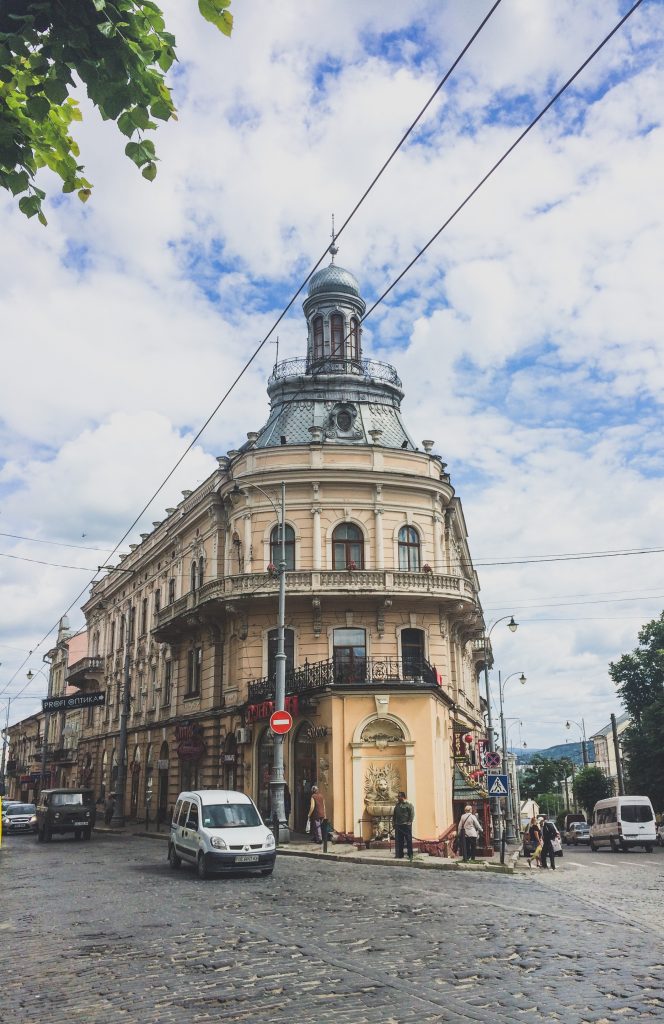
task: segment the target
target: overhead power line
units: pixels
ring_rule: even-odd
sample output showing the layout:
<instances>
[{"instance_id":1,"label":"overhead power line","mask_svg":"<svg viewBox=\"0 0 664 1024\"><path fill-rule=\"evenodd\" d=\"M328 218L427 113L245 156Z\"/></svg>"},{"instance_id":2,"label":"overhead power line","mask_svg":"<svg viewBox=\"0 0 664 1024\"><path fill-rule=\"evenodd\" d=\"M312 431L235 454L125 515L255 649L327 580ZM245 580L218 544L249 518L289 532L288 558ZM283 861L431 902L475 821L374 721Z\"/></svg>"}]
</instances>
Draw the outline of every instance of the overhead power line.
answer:
<instances>
[{"instance_id":1,"label":"overhead power line","mask_svg":"<svg viewBox=\"0 0 664 1024\"><path fill-rule=\"evenodd\" d=\"M385 299L408 272L514 150L639 7L644 0L637 0L634 4L540 111L468 194L465 198L361 318L363 323ZM122 544L202 435L209 424L252 364L328 252L326 248L265 336L236 376L214 409L204 422L190 443L124 534L108 557L112 558ZM402 139L337 234L339 236L377 181L414 126L415 122ZM71 602L64 614L70 611L94 581L94 577ZM466 47L465 51L497 7L496 2ZM57 626L56 622L35 646L35 651ZM27 657L10 681L10 683L26 662Z\"/></svg>"},{"instance_id":2,"label":"overhead power line","mask_svg":"<svg viewBox=\"0 0 664 1024\"><path fill-rule=\"evenodd\" d=\"M110 560L173 475L204 432L221 407L262 350L309 280L318 268L328 252L327 246L302 282L268 332L232 382L215 407L164 479L112 550L107 559ZM362 205L397 153L411 134L429 107L502 1L496 0L438 84L416 117L382 165L335 235L338 239ZM63 614L67 614L85 593L94 580L94 576L76 596ZM56 622L35 646L36 651L57 626ZM15 674L28 662L26 658Z\"/></svg>"}]
</instances>

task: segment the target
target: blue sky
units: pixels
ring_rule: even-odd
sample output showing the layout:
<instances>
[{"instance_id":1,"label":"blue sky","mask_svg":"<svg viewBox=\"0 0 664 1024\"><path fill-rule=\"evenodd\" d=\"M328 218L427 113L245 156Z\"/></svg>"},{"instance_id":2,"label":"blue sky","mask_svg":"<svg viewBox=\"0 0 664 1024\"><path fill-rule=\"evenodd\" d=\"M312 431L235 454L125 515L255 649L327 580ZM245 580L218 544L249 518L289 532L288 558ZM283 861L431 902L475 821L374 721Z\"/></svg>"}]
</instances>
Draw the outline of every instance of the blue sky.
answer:
<instances>
[{"instance_id":1,"label":"blue sky","mask_svg":"<svg viewBox=\"0 0 664 1024\"><path fill-rule=\"evenodd\" d=\"M101 548L97 553L1 537L0 552L79 566L100 565L327 245L332 211L339 225L491 5L414 0L407 5L330 0L236 5L234 36L226 41L198 16L193 3L164 5L180 57L173 81L180 119L160 128L155 141L160 159L157 181L149 185L123 155L123 139L81 99L85 121L75 128L94 195L86 206L56 193L57 183L44 171L42 185L49 191L48 230L24 219L9 198L0 196L0 225L7 259L0 287L3 337L11 358L0 382L0 532ZM663 97L661 3L647 0L557 106L547 115L365 324L365 353L394 363L405 384L405 420L414 438L433 438L462 500L475 560L658 546L664 509L660 432L664 371L661 330ZM370 305L628 8L611 0L505 0L341 238L338 262L355 272ZM513 638L493 633L498 668L525 671L529 684L508 696L529 746L565 742L564 720L583 716L590 732L619 710L607 673L607 662L634 646L639 625L661 612L661 555L481 568L480 579L487 620L513 609L524 625ZM29 649L40 666L38 642L85 584L85 573L0 558L0 689L14 694L24 685L27 666L11 681ZM214 457L236 446L267 419L265 382L276 353L269 344L146 517L148 524L214 468ZM300 299L279 328L281 359L304 353ZM15 718L38 706L21 700Z\"/></svg>"}]
</instances>

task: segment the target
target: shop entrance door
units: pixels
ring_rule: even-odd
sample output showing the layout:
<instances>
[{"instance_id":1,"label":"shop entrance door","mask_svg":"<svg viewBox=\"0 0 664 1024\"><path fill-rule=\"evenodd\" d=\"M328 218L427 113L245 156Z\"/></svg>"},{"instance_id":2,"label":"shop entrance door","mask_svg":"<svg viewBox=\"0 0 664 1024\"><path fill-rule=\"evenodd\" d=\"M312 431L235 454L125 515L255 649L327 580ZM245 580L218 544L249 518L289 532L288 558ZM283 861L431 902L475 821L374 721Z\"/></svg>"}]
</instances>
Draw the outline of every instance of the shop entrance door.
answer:
<instances>
[{"instance_id":1,"label":"shop entrance door","mask_svg":"<svg viewBox=\"0 0 664 1024\"><path fill-rule=\"evenodd\" d=\"M311 727L310 723L306 722L299 727L294 744L294 792L292 796L292 801L294 820L294 831L304 833L311 797L311 786L317 782L316 742L307 737Z\"/></svg>"}]
</instances>

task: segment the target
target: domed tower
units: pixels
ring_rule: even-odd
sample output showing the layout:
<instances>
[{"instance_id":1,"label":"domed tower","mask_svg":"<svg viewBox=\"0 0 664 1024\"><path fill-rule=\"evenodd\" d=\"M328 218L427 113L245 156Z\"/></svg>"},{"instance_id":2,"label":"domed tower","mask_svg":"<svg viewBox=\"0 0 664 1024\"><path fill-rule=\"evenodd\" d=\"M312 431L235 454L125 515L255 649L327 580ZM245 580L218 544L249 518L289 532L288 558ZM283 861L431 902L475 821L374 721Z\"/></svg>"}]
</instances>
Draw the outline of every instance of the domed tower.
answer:
<instances>
[{"instance_id":1,"label":"domed tower","mask_svg":"<svg viewBox=\"0 0 664 1024\"><path fill-rule=\"evenodd\" d=\"M389 448L416 450L401 417L402 384L393 366L362 356L361 321L367 307L354 274L334 263L337 249L334 243L330 248L331 264L312 275L303 308L307 323L307 358L288 359L276 365L268 382L268 392L271 402L270 417L255 443L255 447L262 448L329 440L346 444L363 445L378 442Z\"/></svg>"}]
</instances>

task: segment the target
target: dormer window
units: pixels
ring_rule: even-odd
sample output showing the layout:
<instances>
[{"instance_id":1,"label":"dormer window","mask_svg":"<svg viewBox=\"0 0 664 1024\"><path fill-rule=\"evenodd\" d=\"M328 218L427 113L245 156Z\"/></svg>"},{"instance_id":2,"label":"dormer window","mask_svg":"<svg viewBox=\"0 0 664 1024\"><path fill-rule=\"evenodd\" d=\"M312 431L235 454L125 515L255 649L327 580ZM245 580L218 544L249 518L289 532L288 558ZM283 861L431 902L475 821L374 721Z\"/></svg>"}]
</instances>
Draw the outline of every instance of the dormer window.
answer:
<instances>
[{"instance_id":1,"label":"dormer window","mask_svg":"<svg viewBox=\"0 0 664 1024\"><path fill-rule=\"evenodd\" d=\"M313 356L315 361L322 360L324 356L323 318L320 316L316 316L313 322Z\"/></svg>"},{"instance_id":2,"label":"dormer window","mask_svg":"<svg viewBox=\"0 0 664 1024\"><path fill-rule=\"evenodd\" d=\"M344 360L344 320L342 315L338 314L333 314L330 319L331 329L331 358L335 360Z\"/></svg>"}]
</instances>

